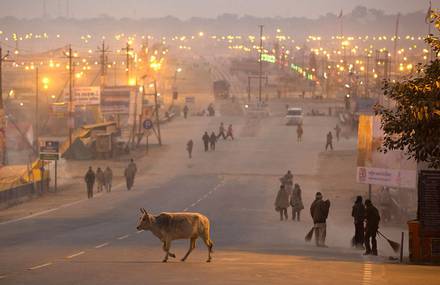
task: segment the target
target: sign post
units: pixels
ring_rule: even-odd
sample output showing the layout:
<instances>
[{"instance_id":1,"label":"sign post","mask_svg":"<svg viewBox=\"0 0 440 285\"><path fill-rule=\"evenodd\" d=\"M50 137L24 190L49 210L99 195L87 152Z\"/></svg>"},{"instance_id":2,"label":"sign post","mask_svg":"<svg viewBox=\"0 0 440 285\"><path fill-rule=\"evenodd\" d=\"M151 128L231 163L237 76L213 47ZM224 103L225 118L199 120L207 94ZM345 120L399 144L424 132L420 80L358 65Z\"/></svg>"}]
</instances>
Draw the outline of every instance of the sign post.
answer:
<instances>
[{"instance_id":1,"label":"sign post","mask_svg":"<svg viewBox=\"0 0 440 285\"><path fill-rule=\"evenodd\" d=\"M55 179L54 177L55 193L57 190L57 162L59 159L59 142L57 141L40 141L39 150L39 158L42 162L43 163L41 176L42 187L44 184L44 161L48 160L49 161L55 161Z\"/></svg>"}]
</instances>

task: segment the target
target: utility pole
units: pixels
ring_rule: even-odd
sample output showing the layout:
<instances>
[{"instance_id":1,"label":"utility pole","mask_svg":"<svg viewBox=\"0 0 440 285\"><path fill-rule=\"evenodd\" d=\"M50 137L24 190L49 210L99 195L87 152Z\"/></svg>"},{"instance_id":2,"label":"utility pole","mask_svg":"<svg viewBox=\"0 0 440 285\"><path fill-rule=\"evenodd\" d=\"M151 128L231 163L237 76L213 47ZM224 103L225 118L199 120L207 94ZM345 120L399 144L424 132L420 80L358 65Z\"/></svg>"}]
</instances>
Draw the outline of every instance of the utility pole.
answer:
<instances>
[{"instance_id":1,"label":"utility pole","mask_svg":"<svg viewBox=\"0 0 440 285\"><path fill-rule=\"evenodd\" d=\"M39 131L39 69L37 65L36 70L36 80L35 84L36 91L35 89L36 94L35 99L35 146L34 146L37 151L38 151L38 147Z\"/></svg>"},{"instance_id":2,"label":"utility pole","mask_svg":"<svg viewBox=\"0 0 440 285\"><path fill-rule=\"evenodd\" d=\"M264 26L262 25L260 25L260 41L259 60L259 101L261 104L262 98L262 71L263 65L262 61L263 47L263 30Z\"/></svg>"},{"instance_id":3,"label":"utility pole","mask_svg":"<svg viewBox=\"0 0 440 285\"><path fill-rule=\"evenodd\" d=\"M394 42L394 49L393 53L394 67L395 78L397 78L398 70L398 66L397 51L398 37L399 27L400 17L400 13L398 13L396 21L395 31Z\"/></svg>"},{"instance_id":4,"label":"utility pole","mask_svg":"<svg viewBox=\"0 0 440 285\"><path fill-rule=\"evenodd\" d=\"M129 84L130 78L130 52L134 50L132 49L129 41L128 43L127 41L126 48L121 49L124 50L126 53L126 70L127 84Z\"/></svg>"},{"instance_id":5,"label":"utility pole","mask_svg":"<svg viewBox=\"0 0 440 285\"><path fill-rule=\"evenodd\" d=\"M72 49L70 44L69 46L69 50L67 56L69 60L69 104L68 117L69 137L69 148L70 148L72 144L72 140L73 124L74 126L73 119L73 54Z\"/></svg>"},{"instance_id":6,"label":"utility pole","mask_svg":"<svg viewBox=\"0 0 440 285\"><path fill-rule=\"evenodd\" d=\"M5 165L6 163L6 133L5 114L3 100L2 71L2 69L3 61L4 63L9 55L9 51L7 52L5 56L3 56L2 52L2 48L0 45L0 161L1 165Z\"/></svg>"},{"instance_id":7,"label":"utility pole","mask_svg":"<svg viewBox=\"0 0 440 285\"><path fill-rule=\"evenodd\" d=\"M157 134L159 145L162 146L161 134L160 127L159 113L158 100L157 83L155 79L154 81L154 91L155 109L155 113L157 129Z\"/></svg>"},{"instance_id":8,"label":"utility pole","mask_svg":"<svg viewBox=\"0 0 440 285\"><path fill-rule=\"evenodd\" d=\"M97 52L101 53L100 54L101 75L101 85L102 87L106 85L107 66L108 59L106 54L110 52L108 45L106 48L105 43L105 42L103 39L102 45L100 48L99 46Z\"/></svg>"}]
</instances>

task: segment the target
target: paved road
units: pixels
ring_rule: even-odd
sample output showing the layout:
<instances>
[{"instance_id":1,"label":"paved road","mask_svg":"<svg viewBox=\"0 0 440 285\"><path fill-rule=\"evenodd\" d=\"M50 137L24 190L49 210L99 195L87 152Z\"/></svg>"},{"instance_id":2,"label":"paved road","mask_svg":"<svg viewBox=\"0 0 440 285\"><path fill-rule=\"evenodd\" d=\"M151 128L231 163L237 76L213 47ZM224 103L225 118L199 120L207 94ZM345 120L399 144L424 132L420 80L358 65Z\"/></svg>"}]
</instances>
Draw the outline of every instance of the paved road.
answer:
<instances>
[{"instance_id":1,"label":"paved road","mask_svg":"<svg viewBox=\"0 0 440 285\"><path fill-rule=\"evenodd\" d=\"M351 234L351 225L338 222L345 219L335 216L329 226L329 249L319 249L304 243L304 233L312 226L306 210L302 222L280 222L273 206L279 176L290 168L295 175L295 181L302 185L306 209L320 186L317 182L318 156L323 147L323 138L334 122L326 118L306 118L304 142L300 144L295 143L295 129L282 125L282 118L274 116L261 121L225 115L221 117L178 119L163 129L166 145L158 160L150 161L148 156L137 163L140 170L133 192L125 192L122 185L116 187L114 192L89 201L83 201L31 218L0 226L0 284L272 284L440 284L438 268L414 266L401 266L385 262L387 257L365 258L359 252L347 248L347 241ZM148 232L139 232L135 229L141 206L153 213L164 211L195 211L205 213L211 220L214 246L213 264L205 263L207 251L201 242L185 264L172 260L167 264L162 264L163 253L159 241ZM203 153L200 136L204 130L216 130L221 121L234 124L237 137L235 141L220 142L216 152ZM196 142L194 158L188 161L184 143L191 138ZM187 251L187 241L172 244L179 258ZM337 146L342 149L353 147L353 141L346 141Z\"/></svg>"}]
</instances>

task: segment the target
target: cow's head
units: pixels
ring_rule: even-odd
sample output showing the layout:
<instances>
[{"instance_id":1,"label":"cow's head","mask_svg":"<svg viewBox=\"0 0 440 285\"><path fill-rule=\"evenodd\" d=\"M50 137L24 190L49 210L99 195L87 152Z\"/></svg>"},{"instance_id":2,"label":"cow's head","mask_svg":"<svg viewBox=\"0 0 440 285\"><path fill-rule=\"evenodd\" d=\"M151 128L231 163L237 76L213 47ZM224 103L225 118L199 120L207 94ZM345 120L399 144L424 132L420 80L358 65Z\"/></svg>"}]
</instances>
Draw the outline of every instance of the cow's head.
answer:
<instances>
[{"instance_id":1,"label":"cow's head","mask_svg":"<svg viewBox=\"0 0 440 285\"><path fill-rule=\"evenodd\" d=\"M144 208L141 208L140 210L141 214L137 227L136 226L137 230L149 230L151 226L151 218L150 216Z\"/></svg>"}]
</instances>

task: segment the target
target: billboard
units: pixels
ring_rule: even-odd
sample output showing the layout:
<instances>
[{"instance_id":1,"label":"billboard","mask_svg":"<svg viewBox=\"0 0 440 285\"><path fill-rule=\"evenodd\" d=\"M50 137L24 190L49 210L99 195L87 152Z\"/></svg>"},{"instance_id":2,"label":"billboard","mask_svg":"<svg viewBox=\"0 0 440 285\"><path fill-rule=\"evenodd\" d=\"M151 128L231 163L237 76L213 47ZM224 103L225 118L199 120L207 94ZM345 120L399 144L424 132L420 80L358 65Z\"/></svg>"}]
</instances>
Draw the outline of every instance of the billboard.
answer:
<instances>
[{"instance_id":1,"label":"billboard","mask_svg":"<svg viewBox=\"0 0 440 285\"><path fill-rule=\"evenodd\" d=\"M119 87L107 87L102 89L101 94L100 110L103 115L128 115L128 119L127 123L130 125L134 125L134 121L142 112L142 103L143 99L138 87L134 86L121 86Z\"/></svg>"},{"instance_id":2,"label":"billboard","mask_svg":"<svg viewBox=\"0 0 440 285\"><path fill-rule=\"evenodd\" d=\"M90 86L92 87L76 87L73 89L72 100L74 106L100 105L100 94L101 92L100 87L94 86ZM64 101L66 102L70 102L70 95L68 89L65 89L64 94Z\"/></svg>"},{"instance_id":3,"label":"billboard","mask_svg":"<svg viewBox=\"0 0 440 285\"><path fill-rule=\"evenodd\" d=\"M381 129L380 116L362 115L359 117L358 140L357 175L357 182L361 183L386 186L391 187L416 188L416 162L413 160L409 160L402 150L389 151L385 154L378 151L383 142L383 130Z\"/></svg>"}]
</instances>

